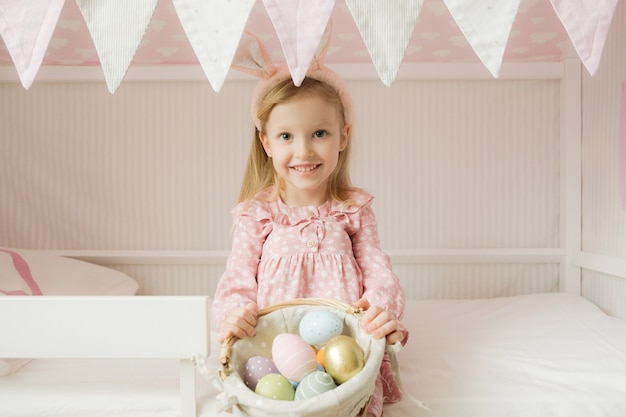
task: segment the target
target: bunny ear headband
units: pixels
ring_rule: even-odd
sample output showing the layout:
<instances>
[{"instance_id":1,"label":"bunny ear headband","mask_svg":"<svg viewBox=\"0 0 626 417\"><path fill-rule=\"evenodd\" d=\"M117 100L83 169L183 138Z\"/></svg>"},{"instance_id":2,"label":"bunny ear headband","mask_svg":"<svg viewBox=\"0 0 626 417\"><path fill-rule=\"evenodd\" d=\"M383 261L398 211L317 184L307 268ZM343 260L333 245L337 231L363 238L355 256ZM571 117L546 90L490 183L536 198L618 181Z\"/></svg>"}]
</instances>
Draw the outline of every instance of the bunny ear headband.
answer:
<instances>
[{"instance_id":1,"label":"bunny ear headband","mask_svg":"<svg viewBox=\"0 0 626 417\"><path fill-rule=\"evenodd\" d=\"M277 84L291 77L287 63L276 66L272 63L269 53L259 38L249 32L245 31L242 36L239 46L233 61L232 68L254 75L260 79L253 93L251 107L251 112L256 128L261 131L261 122L257 116L260 103L267 93ZM334 88L338 94L342 102L345 124L352 124L353 116L352 102L347 85L341 77L321 62L326 52L330 35L330 24L323 35L318 48L306 74L303 78L311 78L327 84ZM294 79L294 85L300 86L302 79Z\"/></svg>"}]
</instances>

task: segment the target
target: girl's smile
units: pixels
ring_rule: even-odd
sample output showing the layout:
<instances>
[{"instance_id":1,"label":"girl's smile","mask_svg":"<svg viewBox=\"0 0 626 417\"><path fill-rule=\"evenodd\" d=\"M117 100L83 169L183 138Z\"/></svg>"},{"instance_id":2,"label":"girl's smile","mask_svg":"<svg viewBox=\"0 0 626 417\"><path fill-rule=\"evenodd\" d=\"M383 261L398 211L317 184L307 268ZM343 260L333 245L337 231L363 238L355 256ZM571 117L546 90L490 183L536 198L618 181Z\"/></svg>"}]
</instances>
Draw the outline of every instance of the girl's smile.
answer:
<instances>
[{"instance_id":1,"label":"girl's smile","mask_svg":"<svg viewBox=\"0 0 626 417\"><path fill-rule=\"evenodd\" d=\"M295 166L294 166L290 168L304 175L312 173L315 170L321 165L317 164L314 164L316 165L309 165L301 166L303 165Z\"/></svg>"}]
</instances>

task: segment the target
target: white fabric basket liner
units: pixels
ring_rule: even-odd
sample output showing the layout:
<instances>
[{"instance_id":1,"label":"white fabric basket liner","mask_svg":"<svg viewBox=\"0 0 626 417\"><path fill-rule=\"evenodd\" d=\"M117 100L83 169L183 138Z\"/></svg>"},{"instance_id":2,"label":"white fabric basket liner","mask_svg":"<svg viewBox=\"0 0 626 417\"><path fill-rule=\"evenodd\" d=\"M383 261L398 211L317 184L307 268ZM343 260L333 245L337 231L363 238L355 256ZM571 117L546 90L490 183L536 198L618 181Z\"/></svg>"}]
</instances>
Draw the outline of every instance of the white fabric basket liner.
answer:
<instances>
[{"instance_id":1,"label":"white fabric basket liner","mask_svg":"<svg viewBox=\"0 0 626 417\"><path fill-rule=\"evenodd\" d=\"M292 305L304 300L294 300L285 307L272 307L273 311L266 313L260 312L257 324L257 333L255 337L237 340L232 344L229 358L222 367L223 391L228 395L236 398L235 405L245 415L253 417L273 417L277 416L294 417L314 416L319 417L354 417L362 414L372 395L379 372L382 359L385 352L385 338L376 339L366 333L359 325L359 320L362 313L356 312L349 306L338 302L313 299L305 299L310 305ZM277 334L286 333L298 334L299 322L304 315L314 309L323 309L332 311L342 318L344 323L343 334L353 337L365 353L365 364L363 369L349 380L330 391L306 400L282 401L265 398L255 393L246 386L243 379L247 359L253 356L259 355L271 358L272 341Z\"/></svg>"}]
</instances>

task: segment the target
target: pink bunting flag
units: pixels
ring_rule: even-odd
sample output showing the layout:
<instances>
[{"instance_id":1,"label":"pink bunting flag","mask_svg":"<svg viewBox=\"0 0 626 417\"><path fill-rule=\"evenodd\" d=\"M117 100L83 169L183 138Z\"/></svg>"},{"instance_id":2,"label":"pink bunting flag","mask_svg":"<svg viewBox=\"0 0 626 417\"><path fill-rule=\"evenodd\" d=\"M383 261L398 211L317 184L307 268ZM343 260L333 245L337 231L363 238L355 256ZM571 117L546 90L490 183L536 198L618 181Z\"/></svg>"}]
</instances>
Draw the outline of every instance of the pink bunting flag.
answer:
<instances>
[{"instance_id":1,"label":"pink bunting flag","mask_svg":"<svg viewBox=\"0 0 626 417\"><path fill-rule=\"evenodd\" d=\"M109 92L114 93L119 86L129 67L137 49L149 24L158 0L108 0L104 1L82 0L76 0L87 25L100 60Z\"/></svg>"},{"instance_id":2,"label":"pink bunting flag","mask_svg":"<svg viewBox=\"0 0 626 417\"><path fill-rule=\"evenodd\" d=\"M336 0L262 0L279 38L291 76L295 85L299 86L304 78L314 56L326 28Z\"/></svg>"},{"instance_id":3,"label":"pink bunting flag","mask_svg":"<svg viewBox=\"0 0 626 417\"><path fill-rule=\"evenodd\" d=\"M597 71L608 32L618 0L551 0L552 6L567 32L578 55L590 74L594 75Z\"/></svg>"},{"instance_id":4,"label":"pink bunting flag","mask_svg":"<svg viewBox=\"0 0 626 417\"><path fill-rule=\"evenodd\" d=\"M622 83L622 105L620 117L621 126L620 151L620 163L620 180L619 178L620 195L622 202L622 208L626 210L626 81Z\"/></svg>"},{"instance_id":5,"label":"pink bunting flag","mask_svg":"<svg viewBox=\"0 0 626 417\"><path fill-rule=\"evenodd\" d=\"M399 0L391 1L369 0L346 0L346 4L362 36L380 79L386 86L390 86L396 77L417 21L422 4L422 0Z\"/></svg>"},{"instance_id":6,"label":"pink bunting flag","mask_svg":"<svg viewBox=\"0 0 626 417\"><path fill-rule=\"evenodd\" d=\"M219 92L225 80L255 0L173 0L175 9L192 47L214 91Z\"/></svg>"},{"instance_id":7,"label":"pink bunting flag","mask_svg":"<svg viewBox=\"0 0 626 417\"><path fill-rule=\"evenodd\" d=\"M504 54L514 20L519 8L520 0L476 0L472 1L462 0L444 0L445 4L469 43L481 61L495 78L499 75Z\"/></svg>"},{"instance_id":8,"label":"pink bunting flag","mask_svg":"<svg viewBox=\"0 0 626 417\"><path fill-rule=\"evenodd\" d=\"M0 33L17 70L20 80L24 88L28 89L32 84L39 70L64 4L64 0L0 0Z\"/></svg>"}]
</instances>

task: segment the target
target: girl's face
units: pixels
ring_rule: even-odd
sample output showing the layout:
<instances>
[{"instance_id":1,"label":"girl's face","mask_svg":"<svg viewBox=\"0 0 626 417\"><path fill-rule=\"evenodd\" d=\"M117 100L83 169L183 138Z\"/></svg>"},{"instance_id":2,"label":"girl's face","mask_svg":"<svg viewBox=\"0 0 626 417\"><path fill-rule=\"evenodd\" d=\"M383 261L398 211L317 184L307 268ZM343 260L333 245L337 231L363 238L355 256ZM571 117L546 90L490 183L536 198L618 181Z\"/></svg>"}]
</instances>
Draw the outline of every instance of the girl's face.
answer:
<instances>
[{"instance_id":1,"label":"girl's face","mask_svg":"<svg viewBox=\"0 0 626 417\"><path fill-rule=\"evenodd\" d=\"M272 158L273 166L277 173L284 181L285 187L281 196L285 204L295 206L322 205L327 199L327 185L331 174L336 168L340 151L344 150L347 144L350 125L344 125L337 109L318 96L306 94L273 107L266 124L265 133L260 134L261 141L268 156Z\"/></svg>"}]
</instances>

